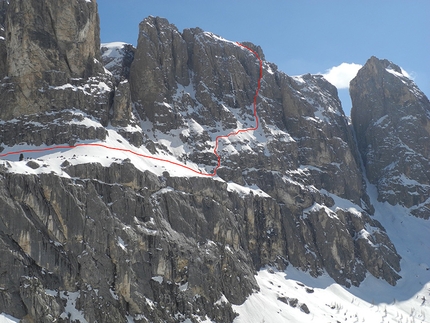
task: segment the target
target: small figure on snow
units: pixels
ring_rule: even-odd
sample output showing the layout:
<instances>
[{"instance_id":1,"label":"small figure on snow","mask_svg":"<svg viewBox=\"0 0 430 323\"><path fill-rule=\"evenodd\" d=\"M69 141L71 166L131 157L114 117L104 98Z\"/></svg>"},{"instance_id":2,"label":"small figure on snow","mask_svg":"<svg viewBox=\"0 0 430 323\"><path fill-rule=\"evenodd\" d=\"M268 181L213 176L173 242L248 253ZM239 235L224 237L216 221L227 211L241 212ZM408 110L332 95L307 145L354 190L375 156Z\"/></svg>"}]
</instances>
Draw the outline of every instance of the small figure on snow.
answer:
<instances>
[{"instance_id":1,"label":"small figure on snow","mask_svg":"<svg viewBox=\"0 0 430 323\"><path fill-rule=\"evenodd\" d=\"M19 161L22 161L24 159L24 155L21 153L19 157Z\"/></svg>"}]
</instances>

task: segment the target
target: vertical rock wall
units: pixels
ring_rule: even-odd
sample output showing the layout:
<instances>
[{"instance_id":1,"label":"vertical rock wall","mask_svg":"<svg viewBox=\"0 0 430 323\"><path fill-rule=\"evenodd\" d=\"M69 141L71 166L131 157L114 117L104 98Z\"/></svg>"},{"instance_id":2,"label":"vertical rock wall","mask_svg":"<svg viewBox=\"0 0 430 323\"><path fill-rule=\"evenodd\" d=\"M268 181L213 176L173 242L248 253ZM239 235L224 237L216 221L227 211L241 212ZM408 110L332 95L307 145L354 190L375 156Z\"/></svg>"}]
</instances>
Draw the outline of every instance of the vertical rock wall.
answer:
<instances>
[{"instance_id":1,"label":"vertical rock wall","mask_svg":"<svg viewBox=\"0 0 430 323\"><path fill-rule=\"evenodd\" d=\"M8 5L5 24L6 48L7 53L6 66L6 74L8 78L3 80L0 111L0 118L7 119L49 111L53 108L58 108L54 102L59 96L51 93L52 88L69 83L80 85L84 80L103 72L103 68L99 62L100 56L100 31L96 0L88 1L84 0L72 1L61 0L57 1L40 0L12 0ZM66 99L59 103L65 106L75 104L77 100L76 96L70 103Z\"/></svg>"},{"instance_id":2,"label":"vertical rock wall","mask_svg":"<svg viewBox=\"0 0 430 323\"><path fill-rule=\"evenodd\" d=\"M400 204L410 208L412 213L418 216L426 218L430 218L430 103L428 99L408 77L404 75L400 67L387 60L381 60L371 57L351 82L350 90L353 104L351 112L352 122L356 133L358 145L363 159L369 181L377 186L380 201L388 201L391 205Z\"/></svg>"}]
</instances>

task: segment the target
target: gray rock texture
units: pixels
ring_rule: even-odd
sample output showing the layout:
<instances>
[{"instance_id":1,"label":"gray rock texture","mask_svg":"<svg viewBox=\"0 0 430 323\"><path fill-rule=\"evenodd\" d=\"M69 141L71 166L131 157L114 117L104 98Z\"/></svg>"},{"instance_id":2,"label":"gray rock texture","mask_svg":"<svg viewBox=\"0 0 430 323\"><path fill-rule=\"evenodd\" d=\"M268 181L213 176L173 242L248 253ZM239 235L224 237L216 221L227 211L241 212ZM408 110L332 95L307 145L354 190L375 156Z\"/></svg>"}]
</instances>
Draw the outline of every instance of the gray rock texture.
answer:
<instances>
[{"instance_id":1,"label":"gray rock texture","mask_svg":"<svg viewBox=\"0 0 430 323\"><path fill-rule=\"evenodd\" d=\"M1 0L0 3L0 79L3 79L7 74L6 62L7 60L7 53L5 37L6 37L5 30L6 14L8 6L8 1L6 0Z\"/></svg>"},{"instance_id":2,"label":"gray rock texture","mask_svg":"<svg viewBox=\"0 0 430 323\"><path fill-rule=\"evenodd\" d=\"M356 239L366 223L373 227L378 227L367 214L372 212L363 182L358 151L338 98L336 88L319 76L308 75L292 78L277 70L276 65L264 62L264 75L258 103L258 113L261 128L246 140L236 139L221 145L222 165L217 174L223 179L241 184L256 185L269 195L277 203L269 208L274 216L267 227L251 218L250 222L256 227L252 232L250 250L257 268L275 261L277 257L288 259L293 265L318 275L323 267L342 284L359 284L368 269L377 276L384 275L393 285L399 277L394 270L399 270L398 259L386 264L383 275L380 266L361 259L360 252L366 252L357 245L367 242ZM259 76L258 61L252 53L240 46L197 28L184 31L182 35L164 19L149 17L140 24L140 35L130 78L132 94L139 115L152 123L152 140L156 142L158 136L171 135L171 142L178 141L186 148L179 159L192 161L203 166L209 172L213 170L215 159L207 142L215 139L218 134L254 126L251 105ZM363 216L357 223L348 212L337 214L328 209L334 205L331 194L353 201L363 208ZM315 232L322 233L336 228L337 234L331 242L324 243L324 235L318 237ZM246 43L263 57L262 50L253 44ZM184 73L184 61L188 58L188 74ZM396 251L386 238L382 238L391 246L386 250ZM195 128L197 123L201 131L188 131ZM359 226L349 226L354 220ZM318 227L322 222L329 227ZM337 265L332 261L337 256ZM271 241L262 243L263 238ZM265 232L273 232L268 237ZM257 250L265 250L261 255Z\"/></svg>"},{"instance_id":3,"label":"gray rock texture","mask_svg":"<svg viewBox=\"0 0 430 323\"><path fill-rule=\"evenodd\" d=\"M103 126L107 126L111 120L116 125L125 124L123 120L129 120L131 116L130 92L126 83L118 81L109 71L105 70L101 62L99 20L96 1L81 0L77 1L25 1L14 0L0 3L2 12L5 16L5 39L0 40L0 109L0 117L3 121L0 133L0 141L7 145L11 145L23 143L39 145L43 143L50 144L74 143L79 139L105 139L106 132ZM100 126L86 127L84 120L90 120Z\"/></svg>"},{"instance_id":4,"label":"gray rock texture","mask_svg":"<svg viewBox=\"0 0 430 323\"><path fill-rule=\"evenodd\" d=\"M134 59L135 49L132 44L120 43L115 43L111 44L102 44L101 51L101 56L103 64L114 76L116 81L119 82L125 79L128 79L129 77L131 65Z\"/></svg>"},{"instance_id":5,"label":"gray rock texture","mask_svg":"<svg viewBox=\"0 0 430 323\"><path fill-rule=\"evenodd\" d=\"M6 18L7 75L15 85L13 96L14 105L0 110L2 118L9 118L18 117L23 114L36 113L43 111L49 111L51 107L48 100L45 105L40 101L45 97L43 93L36 95L42 83L47 82L51 86L59 86L65 84L71 78L87 78L94 75L98 72L102 72L102 67L95 59L99 58L100 39L99 32L99 21L96 2L83 0L75 1L41 1L35 0L27 1L13 0L9 2Z\"/></svg>"},{"instance_id":6,"label":"gray rock texture","mask_svg":"<svg viewBox=\"0 0 430 323\"><path fill-rule=\"evenodd\" d=\"M177 313L192 318L192 314L207 315L219 322L231 322L235 315L229 304L241 304L252 291L258 288L253 276L256 269L266 264L286 266L288 256L292 262L309 259L308 269L316 271L323 268L350 271L350 251L356 249L362 255L370 252L368 269L378 277L384 269L384 261L374 262L370 257L387 258L383 253L375 253L359 238L354 242L347 230L358 231L371 224L378 233L373 235L374 242L393 248L383 231L369 218L362 219L344 212L336 214L314 207L306 213L306 219L295 219L272 198L252 195L243 196L227 190L227 184L207 178L160 178L149 172L139 172L131 163L113 164L109 169L96 164L69 165L65 161L63 170L73 179L61 178L54 174L36 176L2 173L0 190L1 228L2 275L0 282L3 297L0 302L0 310L15 316L46 322L56 319L60 321L69 315L71 320L75 318L66 304L72 301L88 322L122 322L126 316L141 317L141 322L170 322L168 313ZM315 227L313 232L297 232L297 225L290 225L298 221L310 221ZM319 245L320 258L314 259L300 243L308 243L310 248L316 248L312 241ZM359 283L366 269L357 267L351 283ZM223 294L229 302L213 306ZM290 245L301 236L304 241L296 242L302 249ZM350 227L345 227L336 217L345 222L351 222ZM396 266L395 254L391 255L392 265ZM331 232L332 239L325 237L323 232ZM334 277L343 282L344 274ZM51 304L48 311L45 304Z\"/></svg>"},{"instance_id":7,"label":"gray rock texture","mask_svg":"<svg viewBox=\"0 0 430 323\"><path fill-rule=\"evenodd\" d=\"M156 173L120 159L109 165L60 156L62 168L53 172L44 158L21 161L21 173L13 171L12 162L0 162L0 310L28 322L182 322L208 318L215 322L232 322L236 315L231 305L243 303L259 287L253 275L265 265L282 270L290 265L317 277L325 272L343 286L359 285L368 273L394 286L400 277L400 257L381 224L372 217L374 209L367 194L366 178L361 166L363 159L370 182L378 185L381 199L420 210L417 215L425 217L428 179L428 149L423 138L428 132L428 101L410 81L398 75L402 72L394 64L372 58L352 82L353 129L342 109L336 88L319 75L288 76L266 60L261 47L245 42L262 60L263 77L257 102L258 130L220 141L221 166L216 177L186 176L160 163L167 171ZM217 161L213 151L216 136L255 126L253 104L260 73L259 59L248 49L197 28L180 31L163 18L147 17L140 25L138 46L104 44L99 52L96 1L68 1L61 13L56 1L11 1L7 10L6 33L14 28L27 38L24 45L35 50L20 62L6 62L6 75L2 82L0 110L0 144L6 148L21 143L37 145L75 144L88 139L103 140L114 134L121 142L211 173ZM421 184L420 188L404 185L392 196L382 183L388 181L393 154L388 155L381 131L385 113L390 122L397 120L391 134L419 154L411 156L418 166L406 160L406 151L399 145L397 172ZM28 64L37 69L33 84L18 81L26 75ZM286 303L310 312L303 300L284 298ZM16 39L11 35L5 38L7 53L14 54ZM51 32L61 20L62 37L56 39ZM49 107L25 106L30 100L40 105L50 101ZM36 36L25 23L37 21ZM403 132L398 125L401 120L412 125ZM90 37L79 46L79 36L81 32Z\"/></svg>"},{"instance_id":8,"label":"gray rock texture","mask_svg":"<svg viewBox=\"0 0 430 323\"><path fill-rule=\"evenodd\" d=\"M412 214L429 219L430 214L430 103L428 99L417 87L414 82L404 75L400 67L387 60L381 60L372 56L352 81L350 89L353 106L351 114L353 125L357 135L358 146L361 152L369 181L377 186L380 201L388 201L391 205L399 204L411 208Z\"/></svg>"},{"instance_id":9,"label":"gray rock texture","mask_svg":"<svg viewBox=\"0 0 430 323\"><path fill-rule=\"evenodd\" d=\"M243 231L244 214L234 214L231 209L234 203L252 213L255 205L264 205L263 199L250 197L247 202L234 193L227 193L226 184L206 179L191 179L191 183L176 177L162 181L151 173L140 173L129 162L105 168L92 164L64 167L74 180L64 179L54 175L34 176L3 174L0 203L2 214L1 230L2 276L0 284L3 292L0 309L18 317L31 317L37 321L44 321L47 314L54 320L68 314L63 301L68 293L76 296L76 309L84 312L86 321L123 322L126 315L139 316L153 322L174 321L166 319L168 313L201 311L202 315L218 316L231 321L234 316L229 303L219 307L212 305L224 294L233 304L240 304L257 287L253 277L254 271L252 262L247 251L247 242ZM46 312L45 303L56 304ZM200 300L193 300L198 293Z\"/></svg>"}]
</instances>

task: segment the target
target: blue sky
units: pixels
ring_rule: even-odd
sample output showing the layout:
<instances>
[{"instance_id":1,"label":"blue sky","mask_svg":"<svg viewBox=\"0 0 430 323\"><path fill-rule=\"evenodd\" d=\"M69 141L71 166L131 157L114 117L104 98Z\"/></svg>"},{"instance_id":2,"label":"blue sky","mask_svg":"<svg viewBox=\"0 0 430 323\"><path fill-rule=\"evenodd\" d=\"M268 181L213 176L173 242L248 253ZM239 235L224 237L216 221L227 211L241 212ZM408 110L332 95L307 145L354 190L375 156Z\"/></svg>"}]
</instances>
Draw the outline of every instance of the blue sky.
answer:
<instances>
[{"instance_id":1,"label":"blue sky","mask_svg":"<svg viewBox=\"0 0 430 323\"><path fill-rule=\"evenodd\" d=\"M181 31L186 28L199 27L233 41L250 41L262 47L267 60L277 64L279 69L290 75L310 73L326 73L332 68L343 64L339 69L342 76L336 76L334 82L345 83L345 71L354 73L357 67L349 64L364 64L372 55L391 60L408 72L426 95L430 96L430 0L398 0L268 0L262 1L218 0L98 0L101 23L101 42L123 41L136 44L138 35L138 23L149 15L165 17ZM350 104L347 87L339 90L345 113L349 114Z\"/></svg>"}]
</instances>

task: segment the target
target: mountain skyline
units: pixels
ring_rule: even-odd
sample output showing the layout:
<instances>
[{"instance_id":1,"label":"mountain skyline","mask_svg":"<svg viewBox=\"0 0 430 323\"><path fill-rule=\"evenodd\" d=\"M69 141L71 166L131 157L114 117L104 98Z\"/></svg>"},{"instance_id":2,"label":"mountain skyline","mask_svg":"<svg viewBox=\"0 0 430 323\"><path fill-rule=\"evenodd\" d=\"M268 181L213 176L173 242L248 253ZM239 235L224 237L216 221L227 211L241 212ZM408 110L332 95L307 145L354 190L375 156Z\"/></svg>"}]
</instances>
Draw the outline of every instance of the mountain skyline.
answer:
<instances>
[{"instance_id":1,"label":"mountain skyline","mask_svg":"<svg viewBox=\"0 0 430 323\"><path fill-rule=\"evenodd\" d=\"M289 75L316 74L330 74L327 79L338 88L339 94L345 113L349 116L351 105L348 90L349 80L353 78L360 67L372 56L393 61L406 71L425 94L430 94L429 60L430 44L424 40L430 38L430 24L426 13L430 12L430 2L426 1L407 2L402 1L378 2L367 1L355 2L335 1L265 2L264 7L255 1L219 1L215 3L203 3L188 1L141 2L134 0L128 0L125 5L112 0L98 1L101 23L101 42L123 41L136 45L138 34L138 24L148 15L164 17L177 26L180 31L189 28L199 27L233 41L250 41L262 47L267 60L278 65L279 69Z\"/></svg>"}]
</instances>

